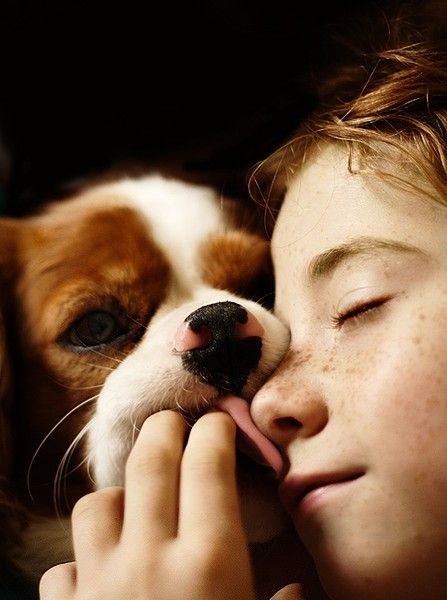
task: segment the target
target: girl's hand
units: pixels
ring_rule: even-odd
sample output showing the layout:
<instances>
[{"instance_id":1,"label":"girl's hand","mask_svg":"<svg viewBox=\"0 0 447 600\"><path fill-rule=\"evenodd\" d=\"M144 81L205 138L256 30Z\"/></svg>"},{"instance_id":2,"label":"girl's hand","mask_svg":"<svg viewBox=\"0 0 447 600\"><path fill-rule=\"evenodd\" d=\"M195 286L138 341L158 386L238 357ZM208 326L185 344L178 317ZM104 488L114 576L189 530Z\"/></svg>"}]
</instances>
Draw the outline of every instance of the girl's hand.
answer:
<instances>
[{"instance_id":1,"label":"girl's hand","mask_svg":"<svg viewBox=\"0 0 447 600\"><path fill-rule=\"evenodd\" d=\"M73 535L76 562L56 566L45 573L40 582L40 600L140 600L255 600L247 542L240 515L235 473L235 425L227 414L215 412L204 415L192 428L185 448L187 426L182 416L173 411L163 411L149 417L144 424L127 462L125 488L106 488L83 497L75 506L72 517Z\"/></svg>"}]
</instances>

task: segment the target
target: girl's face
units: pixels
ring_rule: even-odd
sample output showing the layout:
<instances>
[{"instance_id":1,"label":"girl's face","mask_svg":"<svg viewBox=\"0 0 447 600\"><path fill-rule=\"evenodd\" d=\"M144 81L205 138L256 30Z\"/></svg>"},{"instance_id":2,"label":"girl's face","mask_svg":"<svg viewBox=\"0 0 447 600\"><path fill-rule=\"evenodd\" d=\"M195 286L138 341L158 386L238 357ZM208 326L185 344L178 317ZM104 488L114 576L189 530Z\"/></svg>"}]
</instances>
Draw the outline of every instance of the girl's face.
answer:
<instances>
[{"instance_id":1,"label":"girl's face","mask_svg":"<svg viewBox=\"0 0 447 600\"><path fill-rule=\"evenodd\" d=\"M417 195L391 187L375 178L348 174L346 153L334 146L326 148L296 177L286 196L273 236L273 252L277 281L276 312L291 327L291 349L274 376L256 396L251 407L255 422L286 454L290 466L279 490L301 537L315 560L322 582L331 597L344 600L382 598L446 598L447 575L447 209Z\"/></svg>"}]
</instances>

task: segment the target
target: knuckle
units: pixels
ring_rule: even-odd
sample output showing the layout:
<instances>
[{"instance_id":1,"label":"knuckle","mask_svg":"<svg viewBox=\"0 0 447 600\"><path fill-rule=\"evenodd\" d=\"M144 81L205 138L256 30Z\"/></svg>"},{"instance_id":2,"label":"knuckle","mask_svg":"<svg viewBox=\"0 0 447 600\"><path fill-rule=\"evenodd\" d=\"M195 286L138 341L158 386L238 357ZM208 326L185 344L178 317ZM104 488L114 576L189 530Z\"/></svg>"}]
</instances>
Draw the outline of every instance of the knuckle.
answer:
<instances>
[{"instance_id":1,"label":"knuckle","mask_svg":"<svg viewBox=\"0 0 447 600\"><path fill-rule=\"evenodd\" d=\"M87 494L79 499L74 506L72 514L72 519L76 521L93 516L104 510L105 506L117 500L120 493L120 488L116 487L117 488L106 488Z\"/></svg>"},{"instance_id":2,"label":"knuckle","mask_svg":"<svg viewBox=\"0 0 447 600\"><path fill-rule=\"evenodd\" d=\"M197 547L190 557L190 560L196 572L198 568L201 572L209 575L218 572L222 567L222 553L220 549L220 545L215 543L217 540L211 540L214 542L205 544L201 547Z\"/></svg>"},{"instance_id":3,"label":"knuckle","mask_svg":"<svg viewBox=\"0 0 447 600\"><path fill-rule=\"evenodd\" d=\"M165 410L154 414L144 422L135 445L128 458L126 465L126 476L135 472L139 474L157 474L164 471L166 467L174 467L181 459L183 436L186 429L186 420L178 413L171 410Z\"/></svg>"},{"instance_id":4,"label":"knuckle","mask_svg":"<svg viewBox=\"0 0 447 600\"><path fill-rule=\"evenodd\" d=\"M171 410L162 410L153 414L148 418L146 419L141 428L140 435L144 437L147 434L151 435L153 428L158 428L162 427L168 429L174 430L183 429L186 424L184 417L179 412Z\"/></svg>"},{"instance_id":5,"label":"knuckle","mask_svg":"<svg viewBox=\"0 0 447 600\"><path fill-rule=\"evenodd\" d=\"M235 423L232 417L228 413L221 411L214 411L209 413L204 416L210 423L218 426L222 428L224 432L228 432L229 434L233 434L235 430Z\"/></svg>"},{"instance_id":6,"label":"knuckle","mask_svg":"<svg viewBox=\"0 0 447 600\"><path fill-rule=\"evenodd\" d=\"M88 511L90 511L92 507L95 503L94 497L95 499L96 492L93 492L82 497L76 502L73 508L72 515L72 520L77 520L81 517Z\"/></svg>"},{"instance_id":7,"label":"knuckle","mask_svg":"<svg viewBox=\"0 0 447 600\"><path fill-rule=\"evenodd\" d=\"M49 592L59 586L61 581L71 581L74 567L72 563L62 563L54 566L47 570L42 576L39 583L39 588L40 596L44 596Z\"/></svg>"},{"instance_id":8,"label":"knuckle","mask_svg":"<svg viewBox=\"0 0 447 600\"><path fill-rule=\"evenodd\" d=\"M109 487L103 488L97 491L98 499L98 503L109 504L115 504L121 501L124 496L124 488L120 486L111 486Z\"/></svg>"}]
</instances>

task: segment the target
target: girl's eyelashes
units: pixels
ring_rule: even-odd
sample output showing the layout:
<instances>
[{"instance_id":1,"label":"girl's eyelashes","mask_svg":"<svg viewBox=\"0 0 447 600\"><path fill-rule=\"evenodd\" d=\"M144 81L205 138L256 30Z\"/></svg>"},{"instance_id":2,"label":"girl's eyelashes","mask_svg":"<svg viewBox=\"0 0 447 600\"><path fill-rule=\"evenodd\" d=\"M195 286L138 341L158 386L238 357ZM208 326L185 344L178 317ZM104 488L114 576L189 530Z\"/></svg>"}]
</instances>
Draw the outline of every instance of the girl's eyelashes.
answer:
<instances>
[{"instance_id":1,"label":"girl's eyelashes","mask_svg":"<svg viewBox=\"0 0 447 600\"><path fill-rule=\"evenodd\" d=\"M392 298L390 296L386 296L366 301L363 301L358 303L346 310L340 312L331 318L332 323L334 328L341 328L345 322L349 321L353 323L360 321L369 317Z\"/></svg>"}]
</instances>

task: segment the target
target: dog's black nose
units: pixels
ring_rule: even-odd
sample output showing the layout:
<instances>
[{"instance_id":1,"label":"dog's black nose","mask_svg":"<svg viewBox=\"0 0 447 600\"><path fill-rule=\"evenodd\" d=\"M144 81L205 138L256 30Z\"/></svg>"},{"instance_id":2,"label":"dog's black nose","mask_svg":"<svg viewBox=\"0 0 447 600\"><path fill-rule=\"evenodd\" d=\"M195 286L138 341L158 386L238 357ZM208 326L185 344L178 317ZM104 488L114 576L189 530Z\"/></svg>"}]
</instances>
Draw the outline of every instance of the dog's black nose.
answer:
<instances>
[{"instance_id":1,"label":"dog's black nose","mask_svg":"<svg viewBox=\"0 0 447 600\"><path fill-rule=\"evenodd\" d=\"M184 368L199 377L202 381L215 387L220 394L239 394L246 382L249 374L258 364L262 354L262 338L263 330L257 319L242 306L234 302L227 301L206 305L199 308L190 314L177 332L174 341L175 349L181 353Z\"/></svg>"}]
</instances>

